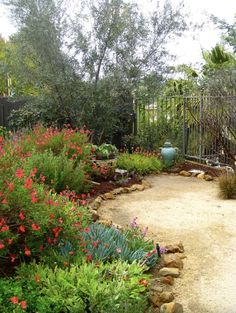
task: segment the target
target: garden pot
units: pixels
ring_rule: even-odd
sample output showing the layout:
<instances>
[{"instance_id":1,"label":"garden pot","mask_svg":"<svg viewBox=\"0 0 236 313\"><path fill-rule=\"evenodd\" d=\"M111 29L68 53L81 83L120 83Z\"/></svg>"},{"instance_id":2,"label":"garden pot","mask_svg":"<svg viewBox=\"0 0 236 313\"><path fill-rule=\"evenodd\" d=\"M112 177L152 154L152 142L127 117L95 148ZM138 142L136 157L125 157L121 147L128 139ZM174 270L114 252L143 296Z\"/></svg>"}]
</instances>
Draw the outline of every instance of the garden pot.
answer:
<instances>
[{"instance_id":1,"label":"garden pot","mask_svg":"<svg viewBox=\"0 0 236 313\"><path fill-rule=\"evenodd\" d=\"M170 142L165 142L163 147L160 148L161 152L161 155L164 161L167 165L173 165L174 161L175 160L178 149L179 148L174 148Z\"/></svg>"}]
</instances>

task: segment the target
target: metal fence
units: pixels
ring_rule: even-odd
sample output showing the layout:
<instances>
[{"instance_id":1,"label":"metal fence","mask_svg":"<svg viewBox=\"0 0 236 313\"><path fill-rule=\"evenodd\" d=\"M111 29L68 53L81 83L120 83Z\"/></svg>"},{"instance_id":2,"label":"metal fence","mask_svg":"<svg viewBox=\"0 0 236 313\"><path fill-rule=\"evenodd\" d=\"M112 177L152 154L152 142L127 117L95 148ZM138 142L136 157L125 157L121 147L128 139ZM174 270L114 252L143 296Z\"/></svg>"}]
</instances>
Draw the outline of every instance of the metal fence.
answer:
<instances>
[{"instance_id":1,"label":"metal fence","mask_svg":"<svg viewBox=\"0 0 236 313\"><path fill-rule=\"evenodd\" d=\"M9 98L5 97L0 97L0 126L8 127L9 125L9 117L12 110L16 110L20 108L24 102L23 101L19 101L15 102L9 100Z\"/></svg>"},{"instance_id":2,"label":"metal fence","mask_svg":"<svg viewBox=\"0 0 236 313\"><path fill-rule=\"evenodd\" d=\"M210 162L218 162L222 164L229 164L233 165L236 160L236 96L211 96L202 94L198 96L185 96L161 97L149 100L145 103L137 101L135 108L136 114L136 125L134 128L143 145L148 149L156 149L163 145L164 141L169 140L175 145L179 147L185 157L194 160L205 163L207 159Z\"/></svg>"}]
</instances>

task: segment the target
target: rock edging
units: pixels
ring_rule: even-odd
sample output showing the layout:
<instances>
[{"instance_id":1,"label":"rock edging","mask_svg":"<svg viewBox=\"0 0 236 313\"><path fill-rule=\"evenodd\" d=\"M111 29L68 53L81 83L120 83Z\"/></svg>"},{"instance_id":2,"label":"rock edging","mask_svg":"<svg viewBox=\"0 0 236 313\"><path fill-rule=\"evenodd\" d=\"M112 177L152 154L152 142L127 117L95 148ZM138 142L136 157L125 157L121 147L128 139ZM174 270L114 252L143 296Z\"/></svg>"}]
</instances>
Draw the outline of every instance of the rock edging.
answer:
<instances>
[{"instance_id":1,"label":"rock edging","mask_svg":"<svg viewBox=\"0 0 236 313\"><path fill-rule=\"evenodd\" d=\"M117 196L121 194L130 193L136 191L142 191L151 187L150 183L145 180L142 180L141 184L134 184L129 187L120 187L115 189L110 192L105 193L96 197L90 204L89 202L88 208L92 216L93 221L95 221L99 220L99 216L97 212L103 201L112 200L114 200L116 197Z\"/></svg>"},{"instance_id":2,"label":"rock edging","mask_svg":"<svg viewBox=\"0 0 236 313\"><path fill-rule=\"evenodd\" d=\"M179 244L171 245L164 247L166 253L162 254L161 261L162 266L158 272L157 277L152 280L149 287L149 301L153 308L151 312L156 313L183 313L183 307L181 304L174 301L175 298L173 288L174 280L181 276L181 271L183 268L183 259L185 258L183 245L180 242Z\"/></svg>"},{"instance_id":3,"label":"rock edging","mask_svg":"<svg viewBox=\"0 0 236 313\"><path fill-rule=\"evenodd\" d=\"M199 179L203 179L207 181L213 181L213 177L212 176L207 174L206 172L202 171L192 171L194 170L187 171L183 170L179 172L179 175L185 177L197 177Z\"/></svg>"}]
</instances>

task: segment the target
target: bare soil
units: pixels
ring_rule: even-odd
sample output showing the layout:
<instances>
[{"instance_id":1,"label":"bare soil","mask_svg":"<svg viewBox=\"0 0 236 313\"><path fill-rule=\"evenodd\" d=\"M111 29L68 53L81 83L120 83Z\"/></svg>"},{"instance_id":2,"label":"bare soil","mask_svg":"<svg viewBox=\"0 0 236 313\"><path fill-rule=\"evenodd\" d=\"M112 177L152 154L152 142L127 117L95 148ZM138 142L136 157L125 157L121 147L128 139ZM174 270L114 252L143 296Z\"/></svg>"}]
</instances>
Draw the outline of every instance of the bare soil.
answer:
<instances>
[{"instance_id":1,"label":"bare soil","mask_svg":"<svg viewBox=\"0 0 236 313\"><path fill-rule=\"evenodd\" d=\"M133 217L137 217L140 225L149 227L149 236L156 240L162 245L174 243L181 241L184 245L187 257L184 261L185 265L180 278L176 279L174 289L176 300L184 305L184 313L236 313L236 200L221 200L218 196L218 186L216 181L210 182L191 177L183 177L175 175L160 175L156 176L150 176L146 179L152 184L152 188L143 191L120 195L115 200L104 202L100 208L99 213L103 219L108 219L122 226L127 225Z\"/></svg>"}]
</instances>

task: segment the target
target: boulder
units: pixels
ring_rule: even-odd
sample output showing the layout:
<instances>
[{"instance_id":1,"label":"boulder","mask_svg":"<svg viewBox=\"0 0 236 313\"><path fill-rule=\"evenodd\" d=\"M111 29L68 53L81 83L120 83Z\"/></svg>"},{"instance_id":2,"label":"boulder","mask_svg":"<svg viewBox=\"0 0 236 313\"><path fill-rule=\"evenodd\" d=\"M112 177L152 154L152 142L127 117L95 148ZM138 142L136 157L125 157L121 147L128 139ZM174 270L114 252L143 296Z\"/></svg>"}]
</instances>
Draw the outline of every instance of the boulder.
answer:
<instances>
[{"instance_id":1,"label":"boulder","mask_svg":"<svg viewBox=\"0 0 236 313\"><path fill-rule=\"evenodd\" d=\"M100 206L103 200L102 197L98 196L97 198L90 203L89 207L93 210L98 210L98 209Z\"/></svg>"},{"instance_id":2,"label":"boulder","mask_svg":"<svg viewBox=\"0 0 236 313\"><path fill-rule=\"evenodd\" d=\"M147 188L151 188L151 184L147 181L146 180L142 180L142 184L147 190Z\"/></svg>"},{"instance_id":3,"label":"boulder","mask_svg":"<svg viewBox=\"0 0 236 313\"><path fill-rule=\"evenodd\" d=\"M182 243L180 241L180 243L172 245L169 245L165 246L166 252L169 253L183 253L184 251L184 247Z\"/></svg>"},{"instance_id":4,"label":"boulder","mask_svg":"<svg viewBox=\"0 0 236 313\"><path fill-rule=\"evenodd\" d=\"M213 179L214 178L210 175L205 175L204 179L207 181L212 181Z\"/></svg>"},{"instance_id":5,"label":"boulder","mask_svg":"<svg viewBox=\"0 0 236 313\"><path fill-rule=\"evenodd\" d=\"M160 294L160 299L162 303L168 303L173 301L174 300L174 296L172 292L165 291Z\"/></svg>"},{"instance_id":6,"label":"boulder","mask_svg":"<svg viewBox=\"0 0 236 313\"><path fill-rule=\"evenodd\" d=\"M161 283L162 283L166 285L171 285L171 287L174 283L174 278L170 276L165 276L161 278Z\"/></svg>"},{"instance_id":7,"label":"boulder","mask_svg":"<svg viewBox=\"0 0 236 313\"><path fill-rule=\"evenodd\" d=\"M163 288L158 285L156 285L155 283L150 286L150 290L156 292L154 293L159 293L159 294L163 292Z\"/></svg>"},{"instance_id":8,"label":"boulder","mask_svg":"<svg viewBox=\"0 0 236 313\"><path fill-rule=\"evenodd\" d=\"M162 267L164 268L160 269L159 274L161 276L169 276L174 277L176 278L180 276L180 270L177 268Z\"/></svg>"},{"instance_id":9,"label":"boulder","mask_svg":"<svg viewBox=\"0 0 236 313\"><path fill-rule=\"evenodd\" d=\"M129 171L122 169L120 169L116 168L115 171L115 173L121 175L122 176L129 173L127 172Z\"/></svg>"},{"instance_id":10,"label":"boulder","mask_svg":"<svg viewBox=\"0 0 236 313\"><path fill-rule=\"evenodd\" d=\"M160 309L160 313L183 313L183 306L181 304L173 302L169 302L171 303L166 303L162 305L161 305Z\"/></svg>"},{"instance_id":11,"label":"boulder","mask_svg":"<svg viewBox=\"0 0 236 313\"><path fill-rule=\"evenodd\" d=\"M114 194L113 194L109 192L107 194L106 192L103 196L103 199L106 200L114 200L115 198Z\"/></svg>"},{"instance_id":12,"label":"boulder","mask_svg":"<svg viewBox=\"0 0 236 313\"><path fill-rule=\"evenodd\" d=\"M135 184L130 187L128 187L129 191L132 192L137 190L137 186Z\"/></svg>"},{"instance_id":13,"label":"boulder","mask_svg":"<svg viewBox=\"0 0 236 313\"><path fill-rule=\"evenodd\" d=\"M197 175L198 180L199 179L204 179L205 177L205 173L204 172Z\"/></svg>"},{"instance_id":14,"label":"boulder","mask_svg":"<svg viewBox=\"0 0 236 313\"><path fill-rule=\"evenodd\" d=\"M112 224L112 221L108 220L99 220L96 222L105 226L109 226L109 228Z\"/></svg>"},{"instance_id":15,"label":"boulder","mask_svg":"<svg viewBox=\"0 0 236 313\"><path fill-rule=\"evenodd\" d=\"M90 210L89 212L91 213L93 222L97 222L95 221L99 220L99 216L96 210Z\"/></svg>"},{"instance_id":16,"label":"boulder","mask_svg":"<svg viewBox=\"0 0 236 313\"><path fill-rule=\"evenodd\" d=\"M146 188L144 187L146 186L137 184L135 185L137 190L140 191L142 191Z\"/></svg>"},{"instance_id":17,"label":"boulder","mask_svg":"<svg viewBox=\"0 0 236 313\"><path fill-rule=\"evenodd\" d=\"M204 173L204 171L196 169L193 169L189 171L191 174L191 176L195 177L200 174L203 173Z\"/></svg>"},{"instance_id":18,"label":"boulder","mask_svg":"<svg viewBox=\"0 0 236 313\"><path fill-rule=\"evenodd\" d=\"M110 192L114 195L117 195L122 193L123 192L123 188L121 187L119 188L117 188Z\"/></svg>"},{"instance_id":19,"label":"boulder","mask_svg":"<svg viewBox=\"0 0 236 313\"><path fill-rule=\"evenodd\" d=\"M182 260L178 255L174 254L164 254L163 257L164 266L167 267L177 268L182 269L183 267L183 262Z\"/></svg>"},{"instance_id":20,"label":"boulder","mask_svg":"<svg viewBox=\"0 0 236 313\"><path fill-rule=\"evenodd\" d=\"M180 177L181 176L188 177L192 176L190 175L192 174L187 171L183 170L179 172Z\"/></svg>"},{"instance_id":21,"label":"boulder","mask_svg":"<svg viewBox=\"0 0 236 313\"><path fill-rule=\"evenodd\" d=\"M155 307L160 307L161 303L160 296L158 293L154 293L150 294L148 298L149 298L149 302Z\"/></svg>"}]
</instances>

